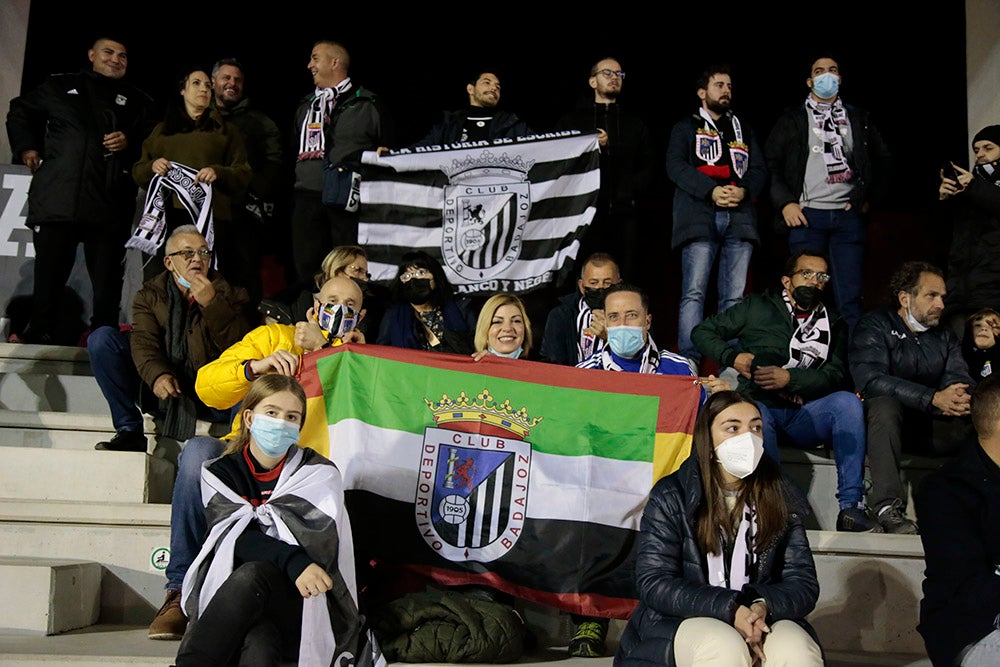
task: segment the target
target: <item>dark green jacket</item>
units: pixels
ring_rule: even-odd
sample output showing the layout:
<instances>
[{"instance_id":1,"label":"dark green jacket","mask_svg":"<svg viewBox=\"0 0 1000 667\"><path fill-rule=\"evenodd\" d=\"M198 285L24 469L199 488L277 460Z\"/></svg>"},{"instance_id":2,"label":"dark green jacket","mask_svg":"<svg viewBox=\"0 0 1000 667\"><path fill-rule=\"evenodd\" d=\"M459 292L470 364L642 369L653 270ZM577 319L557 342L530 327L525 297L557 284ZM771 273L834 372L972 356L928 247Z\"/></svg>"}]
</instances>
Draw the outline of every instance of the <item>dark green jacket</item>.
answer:
<instances>
[{"instance_id":1,"label":"dark green jacket","mask_svg":"<svg viewBox=\"0 0 1000 667\"><path fill-rule=\"evenodd\" d=\"M704 355L715 360L721 366L730 366L741 351L755 354L754 363L760 366L774 365L783 366L789 361L789 344L798 325L790 315L780 293L765 292L764 294L751 294L727 310L707 319L695 327L691 336L694 343ZM839 315L827 308L831 322L831 344L828 360L817 369L789 369L791 379L784 391L798 395L807 401L822 397L836 391L850 388L847 361L848 334L846 324ZM773 391L763 390L752 381L740 375L738 388L739 392L770 407L789 407L793 405ZM731 347L728 341L738 339L739 348Z\"/></svg>"}]
</instances>

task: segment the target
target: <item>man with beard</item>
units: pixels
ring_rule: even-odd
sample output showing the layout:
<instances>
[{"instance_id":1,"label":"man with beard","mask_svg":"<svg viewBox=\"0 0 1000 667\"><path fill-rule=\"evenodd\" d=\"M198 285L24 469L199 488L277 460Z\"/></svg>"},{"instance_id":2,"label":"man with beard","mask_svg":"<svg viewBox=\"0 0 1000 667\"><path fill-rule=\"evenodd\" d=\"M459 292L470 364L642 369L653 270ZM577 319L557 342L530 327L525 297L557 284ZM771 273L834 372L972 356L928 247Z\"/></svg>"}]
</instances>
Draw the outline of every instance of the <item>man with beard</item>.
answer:
<instances>
[{"instance_id":1,"label":"man with beard","mask_svg":"<svg viewBox=\"0 0 1000 667\"><path fill-rule=\"evenodd\" d=\"M608 287L621 282L618 265L613 257L606 253L595 253L586 258L577 283L577 290L560 298L559 303L548 315L541 344L541 356L543 360L552 363L574 366L602 349L605 343L604 297Z\"/></svg>"},{"instance_id":2,"label":"man with beard","mask_svg":"<svg viewBox=\"0 0 1000 667\"><path fill-rule=\"evenodd\" d=\"M37 89L11 100L6 125L13 155L32 171L26 225L32 229L35 255L32 312L27 329L18 337L21 342L47 344L76 342L61 340L61 298L75 260L78 245L83 244L87 269L93 289L92 330L102 326L118 327L123 275L122 264L136 203L136 188L129 171L138 156L142 142L153 126L150 96L124 80L128 63L126 47L116 40L101 37L88 52L90 67L77 73L53 75Z\"/></svg>"},{"instance_id":3,"label":"man with beard","mask_svg":"<svg viewBox=\"0 0 1000 667\"><path fill-rule=\"evenodd\" d=\"M512 112L497 109L500 99L501 86L498 76L491 71L480 70L467 82L468 107L460 110L445 112L443 120L432 128L430 132L413 146L427 146L505 138L511 139L532 134L531 129Z\"/></svg>"},{"instance_id":4,"label":"man with beard","mask_svg":"<svg viewBox=\"0 0 1000 667\"><path fill-rule=\"evenodd\" d=\"M234 202L231 223L238 232L231 235L235 241L238 260L230 269L234 283L247 287L251 304L255 306L260 300L262 293L260 270L262 228L261 224L273 209L275 199L279 192L282 158L282 138L277 126L264 112L251 107L249 98L244 96L244 69L236 58L225 58L216 62L212 69L213 100L212 105L228 123L236 126L243 134L249 164L254 173L245 200Z\"/></svg>"},{"instance_id":5,"label":"man with beard","mask_svg":"<svg viewBox=\"0 0 1000 667\"><path fill-rule=\"evenodd\" d=\"M938 197L948 208L953 227L948 269L946 321L956 324L960 332L966 317L979 309L1000 307L1000 168L1000 124L983 128L974 136L972 144L976 164L971 172L952 164L953 173L942 171Z\"/></svg>"},{"instance_id":6,"label":"man with beard","mask_svg":"<svg viewBox=\"0 0 1000 667\"><path fill-rule=\"evenodd\" d=\"M679 352L698 363L701 354L691 340L691 331L703 318L704 304L712 268L718 255L718 313L724 312L743 296L753 243L759 241L756 212L753 200L763 190L767 175L763 157L751 128L730 111L732 86L729 68L723 64L705 69L695 85L701 103L698 112L681 120L673 128L667 154L667 174L676 186L674 197L672 247L681 249L682 291L679 312L678 345Z\"/></svg>"},{"instance_id":7,"label":"man with beard","mask_svg":"<svg viewBox=\"0 0 1000 667\"><path fill-rule=\"evenodd\" d=\"M721 365L731 366L739 372L738 391L757 402L763 421L764 451L779 461L777 443L808 449L827 443L832 449L837 468L839 513L836 524L837 531L883 532L863 502L863 485L866 445L864 413L861 401L848 389L847 355L848 337L846 323L823 302L825 284L830 280L826 258L814 251L801 251L786 261L780 293L751 294L733 307L702 322L692 331L692 339L703 354Z\"/></svg>"},{"instance_id":8,"label":"man with beard","mask_svg":"<svg viewBox=\"0 0 1000 667\"><path fill-rule=\"evenodd\" d=\"M618 258L623 273L632 281L643 283L639 274L643 267L640 257L642 247L638 203L652 182L656 168L652 141L646 124L636 115L628 112L619 101L625 76L619 61L614 58L603 58L592 66L587 83L594 97L585 101L558 121L555 130L577 130L587 133L597 132L600 151L601 185L594 219L583 238L577 258L585 258L596 251L606 251ZM652 281L659 276L644 276Z\"/></svg>"},{"instance_id":9,"label":"man with beard","mask_svg":"<svg viewBox=\"0 0 1000 667\"><path fill-rule=\"evenodd\" d=\"M862 217L887 185L890 156L886 146L866 111L846 104L840 98L841 75L838 62L831 57L820 57L813 62L806 83L810 90L803 104L789 110L779 119L767 140L765 150L770 180L770 196L781 222L789 231L789 249L794 253L807 247L828 253L834 279L832 287L834 305L852 329L862 315L862 283L866 229Z\"/></svg>"},{"instance_id":10,"label":"man with beard","mask_svg":"<svg viewBox=\"0 0 1000 667\"><path fill-rule=\"evenodd\" d=\"M925 453L952 455L964 444L974 442L975 434L970 419L971 387L973 383L962 355L959 339L940 323L946 294L945 282L941 270L926 262L912 261L903 264L890 279L889 290L895 307L876 310L865 314L854 329L850 349L850 368L857 390L864 400L868 427L872 507L886 532L916 534L917 524L905 517L906 497L900 477L900 460L904 439L909 448Z\"/></svg>"}]
</instances>

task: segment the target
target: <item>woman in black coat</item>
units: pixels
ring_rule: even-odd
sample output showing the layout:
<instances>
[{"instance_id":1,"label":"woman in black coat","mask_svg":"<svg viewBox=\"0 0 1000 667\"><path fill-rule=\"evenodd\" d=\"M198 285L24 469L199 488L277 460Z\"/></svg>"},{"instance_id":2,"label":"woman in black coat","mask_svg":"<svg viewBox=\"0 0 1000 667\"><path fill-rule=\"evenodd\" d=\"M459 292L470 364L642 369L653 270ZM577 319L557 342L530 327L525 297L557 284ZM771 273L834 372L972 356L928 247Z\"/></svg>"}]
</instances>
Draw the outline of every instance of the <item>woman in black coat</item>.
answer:
<instances>
[{"instance_id":1,"label":"woman in black coat","mask_svg":"<svg viewBox=\"0 0 1000 667\"><path fill-rule=\"evenodd\" d=\"M806 667L823 664L822 651L805 617L814 607L820 588L802 520L808 506L800 494L781 477L777 463L763 454L760 413L755 404L733 391L715 392L705 404L694 429L691 455L676 472L660 480L652 490L642 519L635 564L640 601L623 634L615 660L616 667L639 665L754 665L766 658L768 667L783 665Z\"/></svg>"}]
</instances>

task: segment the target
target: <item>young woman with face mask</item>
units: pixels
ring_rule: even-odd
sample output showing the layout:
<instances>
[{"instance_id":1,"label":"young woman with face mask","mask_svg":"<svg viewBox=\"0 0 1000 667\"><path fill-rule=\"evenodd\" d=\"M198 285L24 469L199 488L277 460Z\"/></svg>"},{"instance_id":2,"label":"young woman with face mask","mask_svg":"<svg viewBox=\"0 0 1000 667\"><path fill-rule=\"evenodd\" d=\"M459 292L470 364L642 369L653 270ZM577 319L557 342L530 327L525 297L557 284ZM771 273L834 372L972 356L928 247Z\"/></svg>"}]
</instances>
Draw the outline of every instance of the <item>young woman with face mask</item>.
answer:
<instances>
[{"instance_id":1,"label":"young woman with face mask","mask_svg":"<svg viewBox=\"0 0 1000 667\"><path fill-rule=\"evenodd\" d=\"M527 357L531 350L533 340L530 322L523 303L518 297L512 294L498 294L489 298L484 304L480 311L476 326L474 341L476 352L472 355L477 361L488 355L519 359Z\"/></svg>"},{"instance_id":2,"label":"young woman with face mask","mask_svg":"<svg viewBox=\"0 0 1000 667\"><path fill-rule=\"evenodd\" d=\"M643 664L752 666L765 659L768 667L783 665L805 667L823 664L822 650L805 617L814 608L820 588L802 520L809 507L802 494L780 476L778 465L763 452L760 414L757 406L734 391L721 391L709 397L697 419L692 440L692 454L677 471L660 480L652 489L642 518L635 565L640 602L624 631L614 663L617 667Z\"/></svg>"},{"instance_id":3,"label":"young woman with face mask","mask_svg":"<svg viewBox=\"0 0 1000 667\"><path fill-rule=\"evenodd\" d=\"M391 286L392 302L386 310L381 323L377 343L412 349L468 354L473 353L473 338L476 326L475 314L470 311L466 300L453 297L452 288L439 262L423 251L414 251L403 255Z\"/></svg>"},{"instance_id":4,"label":"young woman with face mask","mask_svg":"<svg viewBox=\"0 0 1000 667\"><path fill-rule=\"evenodd\" d=\"M201 552L188 570L183 586L183 608L191 619L179 649L176 665L223 665L238 657L240 664L275 664L298 659L303 664L332 664L333 657L347 651L359 656L369 640L359 624L351 532L344 504L342 479L336 465L312 450L296 446L306 412L305 394L300 384L289 376L270 374L255 380L241 406L241 428L221 457L207 464L202 471L203 494L209 531Z\"/></svg>"}]
</instances>

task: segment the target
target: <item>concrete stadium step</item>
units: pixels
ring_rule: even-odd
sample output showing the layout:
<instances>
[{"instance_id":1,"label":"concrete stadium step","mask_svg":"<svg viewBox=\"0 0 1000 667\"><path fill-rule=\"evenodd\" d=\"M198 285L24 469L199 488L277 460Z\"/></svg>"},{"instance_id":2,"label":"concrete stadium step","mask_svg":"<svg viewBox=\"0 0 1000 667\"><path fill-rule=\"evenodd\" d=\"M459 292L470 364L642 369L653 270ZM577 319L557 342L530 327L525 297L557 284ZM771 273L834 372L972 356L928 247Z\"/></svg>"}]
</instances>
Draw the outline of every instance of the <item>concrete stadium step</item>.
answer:
<instances>
[{"instance_id":1,"label":"concrete stadium step","mask_svg":"<svg viewBox=\"0 0 1000 667\"><path fill-rule=\"evenodd\" d=\"M803 450L783 446L780 450L782 469L805 491L814 514L805 521L808 528L835 531L839 508L836 497L837 489L837 472L832 450L828 448ZM903 479L908 493L906 515L910 519L916 520L912 499L913 491L926 475L937 469L949 459L945 457L934 457L914 455L904 452L900 461ZM866 491L870 486L866 476Z\"/></svg>"},{"instance_id":2,"label":"concrete stadium step","mask_svg":"<svg viewBox=\"0 0 1000 667\"><path fill-rule=\"evenodd\" d=\"M0 556L0 590L4 591L6 603L0 606L0 632L7 634L50 635L93 625L99 619L102 566L95 562L60 559L44 559Z\"/></svg>"},{"instance_id":3,"label":"concrete stadium step","mask_svg":"<svg viewBox=\"0 0 1000 667\"><path fill-rule=\"evenodd\" d=\"M0 407L15 410L34 410L109 414L109 409L96 383L85 348L20 344L0 343Z\"/></svg>"},{"instance_id":4,"label":"concrete stadium step","mask_svg":"<svg viewBox=\"0 0 1000 667\"><path fill-rule=\"evenodd\" d=\"M172 663L180 642L154 641L147 639L147 627L104 625L97 625L85 629L50 637L0 637L0 667L102 667L109 665L163 666ZM880 653L854 653L826 650L826 667L931 667L927 657ZM561 648L548 648L534 651L515 664L525 667L550 667L556 660L561 667L610 667L614 659L610 656L599 658L569 658ZM413 662L415 667L430 667Z\"/></svg>"},{"instance_id":5,"label":"concrete stadium step","mask_svg":"<svg viewBox=\"0 0 1000 667\"><path fill-rule=\"evenodd\" d=\"M0 552L7 556L43 558L73 558L97 562L103 566L101 589L101 623L148 624L163 601L165 580L164 571L169 558L170 528L170 506L165 504L70 501L40 501L22 498L0 498ZM16 606L19 600L7 599L4 604Z\"/></svg>"},{"instance_id":6,"label":"concrete stadium step","mask_svg":"<svg viewBox=\"0 0 1000 667\"><path fill-rule=\"evenodd\" d=\"M64 500L103 502L170 503L176 466L169 461L137 452L122 452L6 446L2 450L5 465L0 466L0 487L5 495L39 501Z\"/></svg>"}]
</instances>

